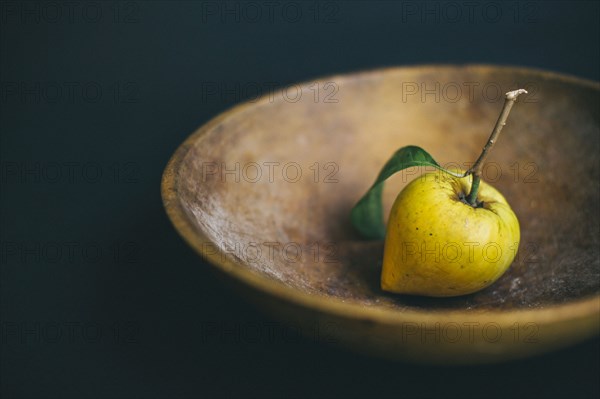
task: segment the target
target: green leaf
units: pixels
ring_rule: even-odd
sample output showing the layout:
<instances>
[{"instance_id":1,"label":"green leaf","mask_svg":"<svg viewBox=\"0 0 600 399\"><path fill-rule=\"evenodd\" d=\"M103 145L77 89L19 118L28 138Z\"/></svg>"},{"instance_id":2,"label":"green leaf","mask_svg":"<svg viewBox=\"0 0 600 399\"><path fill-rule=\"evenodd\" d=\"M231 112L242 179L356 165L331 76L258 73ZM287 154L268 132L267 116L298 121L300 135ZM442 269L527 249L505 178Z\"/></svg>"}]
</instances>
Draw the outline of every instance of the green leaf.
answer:
<instances>
[{"instance_id":1,"label":"green leaf","mask_svg":"<svg viewBox=\"0 0 600 399\"><path fill-rule=\"evenodd\" d=\"M398 149L384 166L378 176L375 182L367 192L358 202L351 211L351 220L353 225L365 238L374 239L384 239L386 231L383 215L382 194L384 186L384 181L395 173L407 168L415 166L426 166L433 167L458 177L463 177L463 175L444 169L433 159L431 155L421 148L416 146L408 146Z\"/></svg>"}]
</instances>

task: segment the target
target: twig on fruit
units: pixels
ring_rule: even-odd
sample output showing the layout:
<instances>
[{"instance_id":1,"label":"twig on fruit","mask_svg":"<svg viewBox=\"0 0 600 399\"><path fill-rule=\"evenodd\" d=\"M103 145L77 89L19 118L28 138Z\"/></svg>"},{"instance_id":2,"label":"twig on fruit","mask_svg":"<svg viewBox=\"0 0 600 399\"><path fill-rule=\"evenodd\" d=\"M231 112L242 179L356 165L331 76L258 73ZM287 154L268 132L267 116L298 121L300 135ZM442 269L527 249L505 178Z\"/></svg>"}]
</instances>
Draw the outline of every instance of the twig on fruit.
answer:
<instances>
[{"instance_id":1,"label":"twig on fruit","mask_svg":"<svg viewBox=\"0 0 600 399\"><path fill-rule=\"evenodd\" d=\"M520 94L527 94L527 91L523 89L519 89L505 93L505 100L502 111L490 136L479 157L475 163L465 174L465 177L472 173L473 177L473 180L470 193L467 197L467 202L473 206L477 206L477 194L484 162L491 150L497 141L498 136L505 124L512 107Z\"/></svg>"}]
</instances>

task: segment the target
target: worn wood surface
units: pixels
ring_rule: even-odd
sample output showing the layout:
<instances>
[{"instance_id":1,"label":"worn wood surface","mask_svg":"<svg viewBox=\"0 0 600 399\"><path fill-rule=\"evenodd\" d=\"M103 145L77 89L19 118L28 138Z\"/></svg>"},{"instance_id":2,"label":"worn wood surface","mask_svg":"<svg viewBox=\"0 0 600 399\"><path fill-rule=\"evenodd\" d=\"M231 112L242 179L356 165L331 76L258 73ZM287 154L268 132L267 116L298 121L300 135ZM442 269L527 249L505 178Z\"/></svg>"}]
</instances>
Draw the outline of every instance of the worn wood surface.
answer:
<instances>
[{"instance_id":1,"label":"worn wood surface","mask_svg":"<svg viewBox=\"0 0 600 399\"><path fill-rule=\"evenodd\" d=\"M546 314L539 321L534 315L563 306L580 306L572 314L589 321L573 335L584 337L597 332L598 294L600 290L600 157L600 120L599 85L550 73L518 68L433 66L390 69L328 78L315 83L321 89L317 95L314 81L288 90L289 97L278 93L238 107L212 120L182 145L167 168L163 182L163 197L169 214L184 237L222 271L253 290L274 300L294 302L294 309L314 307L323 316L335 311L326 307L328 303L341 303L346 317L370 317L382 311L395 320L394 314L426 316L429 323L436 320L429 315L447 311L467 318L491 311L508 326L513 313L531 309L529 321L561 323ZM531 93L520 97L482 176L504 194L521 222L521 243L516 261L499 281L482 291L464 297L426 298L387 294L378 287L384 242L361 241L349 223L349 210L372 183L381 166L398 147L411 144L426 148L440 163L465 168L476 159L493 126L503 102L504 92L525 86ZM386 213L400 189L420 171L411 170L391 178L383 195ZM394 335L392 325L384 334ZM555 337L557 347L565 338ZM555 312L563 318L570 312ZM293 103L296 92L303 96Z\"/></svg>"}]
</instances>

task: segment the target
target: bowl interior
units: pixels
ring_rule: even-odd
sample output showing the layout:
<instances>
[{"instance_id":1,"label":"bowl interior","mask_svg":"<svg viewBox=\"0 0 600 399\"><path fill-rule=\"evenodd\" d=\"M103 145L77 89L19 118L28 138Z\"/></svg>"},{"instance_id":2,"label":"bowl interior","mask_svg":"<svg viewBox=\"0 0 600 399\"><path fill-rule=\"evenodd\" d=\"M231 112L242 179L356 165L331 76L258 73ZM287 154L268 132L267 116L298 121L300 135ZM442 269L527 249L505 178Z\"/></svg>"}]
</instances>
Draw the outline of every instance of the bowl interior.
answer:
<instances>
[{"instance_id":1,"label":"bowl interior","mask_svg":"<svg viewBox=\"0 0 600 399\"><path fill-rule=\"evenodd\" d=\"M181 208L203 241L203 252L218 257L226 267L243 268L296 290L368 306L398 309L478 309L537 308L595 296L600 291L599 222L599 90L596 84L529 69L476 66L455 67L449 66L390 69L333 77L296 86L236 108L210 122L188 140L177 171L176 188ZM499 114L506 91L526 87L530 94L520 97L484 170L484 179L502 191L520 220L522 239L517 258L506 274L491 287L467 296L442 299L392 295L378 288L384 242L361 240L349 223L349 211L372 183L383 164L397 148L411 144L425 148L442 165L466 168L476 159ZM386 215L400 189L423 170L411 169L393 176L386 185L384 201Z\"/></svg>"}]
</instances>

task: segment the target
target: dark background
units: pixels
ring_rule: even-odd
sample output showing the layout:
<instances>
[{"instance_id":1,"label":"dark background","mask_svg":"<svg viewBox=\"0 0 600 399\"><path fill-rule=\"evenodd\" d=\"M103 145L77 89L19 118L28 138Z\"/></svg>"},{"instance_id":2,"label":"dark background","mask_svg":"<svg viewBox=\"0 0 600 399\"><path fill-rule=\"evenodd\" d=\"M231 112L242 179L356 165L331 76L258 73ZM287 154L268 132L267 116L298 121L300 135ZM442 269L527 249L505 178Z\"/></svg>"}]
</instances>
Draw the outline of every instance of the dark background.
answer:
<instances>
[{"instance_id":1,"label":"dark background","mask_svg":"<svg viewBox=\"0 0 600 399\"><path fill-rule=\"evenodd\" d=\"M52 3L2 1L0 18L1 142L1 311L0 396L46 398L129 397L507 397L598 397L600 344L598 338L568 349L528 360L489 366L444 368L392 363L355 355L300 336L255 310L215 278L206 264L179 238L163 211L159 190L162 169L177 146L198 126L225 109L263 90L325 75L384 66L429 63L496 63L537 67L599 80L599 3L592 1L504 2L330 1L226 2L109 1ZM258 326L262 334L253 340L244 334Z\"/></svg>"}]
</instances>

